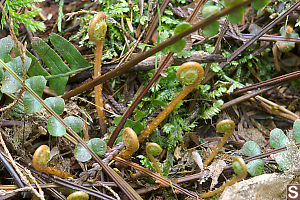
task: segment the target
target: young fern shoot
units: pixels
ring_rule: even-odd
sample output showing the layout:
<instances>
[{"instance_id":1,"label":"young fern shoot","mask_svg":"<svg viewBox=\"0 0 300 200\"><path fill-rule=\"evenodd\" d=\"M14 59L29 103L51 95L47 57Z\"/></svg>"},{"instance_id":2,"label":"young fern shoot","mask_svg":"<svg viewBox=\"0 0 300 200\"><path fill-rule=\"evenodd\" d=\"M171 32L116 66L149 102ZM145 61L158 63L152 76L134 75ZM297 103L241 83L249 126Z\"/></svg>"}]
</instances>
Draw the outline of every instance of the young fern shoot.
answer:
<instances>
[{"instance_id":1,"label":"young fern shoot","mask_svg":"<svg viewBox=\"0 0 300 200\"><path fill-rule=\"evenodd\" d=\"M233 133L235 128L235 124L232 120L228 119L227 120L223 120L217 124L216 128L218 132L225 133L224 137L221 140L218 144L217 146L207 159L204 162L204 167L208 166L209 164L214 158L220 150L224 145L228 139Z\"/></svg>"},{"instance_id":2,"label":"young fern shoot","mask_svg":"<svg viewBox=\"0 0 300 200\"><path fill-rule=\"evenodd\" d=\"M186 86L168 106L151 122L141 134L139 137L139 141L142 142L149 136L152 132L172 111L180 101L184 98L198 85L199 85L203 77L204 73L202 66L199 63L195 62L188 62L183 64L182 64L178 70L177 71L177 77L182 84Z\"/></svg>"},{"instance_id":3,"label":"young fern shoot","mask_svg":"<svg viewBox=\"0 0 300 200\"><path fill-rule=\"evenodd\" d=\"M38 171L51 174L63 178L67 178L71 176L70 174L59 170L53 167L48 167L48 163L50 159L50 148L46 145L42 145L38 148L37 148L33 156L33 167Z\"/></svg>"},{"instance_id":4,"label":"young fern shoot","mask_svg":"<svg viewBox=\"0 0 300 200\"><path fill-rule=\"evenodd\" d=\"M89 196L86 192L80 191L76 191L72 193L67 197L67 200L89 200Z\"/></svg>"},{"instance_id":5,"label":"young fern shoot","mask_svg":"<svg viewBox=\"0 0 300 200\"><path fill-rule=\"evenodd\" d=\"M210 191L206 193L198 195L202 198L207 198L213 196L214 196L220 193L228 186L232 185L237 182L243 179L247 176L247 167L242 157L238 156L237 156L233 158L233 161L232 166L236 175L231 178L231 179L226 181L223 185L213 191Z\"/></svg>"},{"instance_id":6,"label":"young fern shoot","mask_svg":"<svg viewBox=\"0 0 300 200\"><path fill-rule=\"evenodd\" d=\"M98 12L91 21L88 32L89 38L91 41L95 42L96 46L95 56L94 73L94 79L101 75L101 64L102 52L104 44L105 37L107 29L107 22L105 13L101 12ZM101 130L104 134L106 132L107 126L106 128L106 123L102 93L102 84L95 86L94 91L95 89L95 101L97 113L98 113Z\"/></svg>"},{"instance_id":7,"label":"young fern shoot","mask_svg":"<svg viewBox=\"0 0 300 200\"><path fill-rule=\"evenodd\" d=\"M156 143L149 143L148 145L147 143L146 149L146 153L149 158L153 164L154 167L157 173L162 174L159 166L158 165L158 164L155 158L153 157L156 156L157 156L161 154L162 150L162 148Z\"/></svg>"},{"instance_id":8,"label":"young fern shoot","mask_svg":"<svg viewBox=\"0 0 300 200\"><path fill-rule=\"evenodd\" d=\"M126 127L123 131L122 136L122 140L126 148L121 151L119 156L125 159L129 159L131 155L139 149L139 143L138 138L134 130L128 127Z\"/></svg>"}]
</instances>

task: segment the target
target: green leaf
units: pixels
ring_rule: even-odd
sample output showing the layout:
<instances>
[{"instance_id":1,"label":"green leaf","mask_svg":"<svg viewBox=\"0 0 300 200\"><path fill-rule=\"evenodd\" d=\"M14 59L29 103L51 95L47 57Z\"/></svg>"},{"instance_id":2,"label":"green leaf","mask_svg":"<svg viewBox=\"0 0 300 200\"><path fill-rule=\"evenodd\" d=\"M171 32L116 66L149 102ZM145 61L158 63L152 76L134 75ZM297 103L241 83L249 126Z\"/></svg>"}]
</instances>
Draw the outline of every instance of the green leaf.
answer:
<instances>
[{"instance_id":1,"label":"green leaf","mask_svg":"<svg viewBox=\"0 0 300 200\"><path fill-rule=\"evenodd\" d=\"M61 28L62 20L64 14L63 13L64 0L60 0L59 2L58 17L57 23L58 31L61 32ZM57 0L56 1L57 3Z\"/></svg>"},{"instance_id":2,"label":"green leaf","mask_svg":"<svg viewBox=\"0 0 300 200\"><path fill-rule=\"evenodd\" d=\"M35 16L39 14L42 10L39 8L32 8L32 5L38 2L41 2L41 0L7 0L6 2L5 0L4 8L6 12L7 12L10 19L8 20L12 20L13 25L16 32L18 35L18 32L19 24L22 23L33 32L37 30L44 30L45 28L45 24L41 21L36 21L34 20ZM2 17L1 21L2 25L6 22L3 14ZM25 8L31 8L24 12L19 12L20 9L24 9Z\"/></svg>"},{"instance_id":3,"label":"green leaf","mask_svg":"<svg viewBox=\"0 0 300 200\"><path fill-rule=\"evenodd\" d=\"M88 146L98 155L103 155L106 151L107 146L105 142L102 139L98 138L94 138L90 140L89 139Z\"/></svg>"},{"instance_id":4,"label":"green leaf","mask_svg":"<svg viewBox=\"0 0 300 200\"><path fill-rule=\"evenodd\" d=\"M248 141L243 145L243 149L242 150L244 155L249 156L254 156L260 154L261 152L259 145L256 142L252 141Z\"/></svg>"},{"instance_id":5,"label":"green leaf","mask_svg":"<svg viewBox=\"0 0 300 200\"><path fill-rule=\"evenodd\" d=\"M295 121L293 125L293 137L296 143L300 142L300 119L299 119L295 120Z\"/></svg>"},{"instance_id":6,"label":"green leaf","mask_svg":"<svg viewBox=\"0 0 300 200\"><path fill-rule=\"evenodd\" d=\"M26 55L32 59L31 65L27 73L28 73L29 76L36 76L40 75L45 76L49 76L50 74L42 67L40 63L35 56L34 56L28 51L27 50ZM14 51L17 52L19 51Z\"/></svg>"},{"instance_id":7,"label":"green leaf","mask_svg":"<svg viewBox=\"0 0 300 200\"><path fill-rule=\"evenodd\" d=\"M280 148L286 146L288 142L288 138L281 129L277 128L273 129L270 133L270 146L274 148Z\"/></svg>"},{"instance_id":8,"label":"green leaf","mask_svg":"<svg viewBox=\"0 0 300 200\"><path fill-rule=\"evenodd\" d=\"M64 99L63 99L59 97L50 97L46 99L45 98L45 103L50 107L51 107L52 110L59 115L61 115L63 113L65 105Z\"/></svg>"},{"instance_id":9,"label":"green leaf","mask_svg":"<svg viewBox=\"0 0 300 200\"><path fill-rule=\"evenodd\" d=\"M66 134L66 128L57 120L56 120L54 116L51 116L48 120L47 128L50 134L50 135L60 137Z\"/></svg>"},{"instance_id":10,"label":"green leaf","mask_svg":"<svg viewBox=\"0 0 300 200\"><path fill-rule=\"evenodd\" d=\"M31 64L27 72L27 73L30 77L35 76L40 76L38 75L47 76L51 75L41 66L41 65L37 58L33 55L27 50L26 51L26 56L27 56L32 59ZM14 46L13 51L16 56L20 56L18 49Z\"/></svg>"},{"instance_id":11,"label":"green leaf","mask_svg":"<svg viewBox=\"0 0 300 200\"><path fill-rule=\"evenodd\" d=\"M253 3L253 7L255 10L259 10L265 6L270 3L270 0L255 0Z\"/></svg>"},{"instance_id":12,"label":"green leaf","mask_svg":"<svg viewBox=\"0 0 300 200\"><path fill-rule=\"evenodd\" d=\"M46 79L42 76L33 76L35 77L31 77L26 80L26 84L28 84L28 85L32 90L33 88L33 91L41 97L45 88L46 84Z\"/></svg>"},{"instance_id":13,"label":"green leaf","mask_svg":"<svg viewBox=\"0 0 300 200\"><path fill-rule=\"evenodd\" d=\"M171 51L175 53L181 52L184 48L186 44L186 41L183 39L182 39L178 41L172 45L168 46L166 49L167 51Z\"/></svg>"},{"instance_id":14,"label":"green leaf","mask_svg":"<svg viewBox=\"0 0 300 200\"><path fill-rule=\"evenodd\" d=\"M8 94L12 94L19 90L21 88L21 84L11 75L6 71L4 74L4 78L2 83L1 92L4 93ZM9 66L8 63L7 65Z\"/></svg>"},{"instance_id":15,"label":"green leaf","mask_svg":"<svg viewBox=\"0 0 300 200\"><path fill-rule=\"evenodd\" d=\"M0 81L2 81L2 79L4 76L4 71L1 67L0 70ZM0 99L1 99L1 98L0 97Z\"/></svg>"},{"instance_id":16,"label":"green leaf","mask_svg":"<svg viewBox=\"0 0 300 200\"><path fill-rule=\"evenodd\" d=\"M176 35L180 34L186 31L192 27L192 25L186 22L184 22L179 24L175 27L174 34Z\"/></svg>"},{"instance_id":17,"label":"green leaf","mask_svg":"<svg viewBox=\"0 0 300 200\"><path fill-rule=\"evenodd\" d=\"M213 5L205 5L202 10L202 16L205 18L209 17L209 16L214 14L220 11L220 7Z\"/></svg>"},{"instance_id":18,"label":"green leaf","mask_svg":"<svg viewBox=\"0 0 300 200\"><path fill-rule=\"evenodd\" d=\"M42 105L39 103L37 99L32 96L29 92L25 92L23 99L24 108L24 112L33 114L34 113L38 112L42 109ZM38 95L41 97L45 88L47 80L42 76L35 76L26 80L26 84Z\"/></svg>"},{"instance_id":19,"label":"green leaf","mask_svg":"<svg viewBox=\"0 0 300 200\"><path fill-rule=\"evenodd\" d=\"M278 41L277 41L276 43L275 43L277 47L279 50L280 51L284 53L286 53L292 50L295 46L295 42Z\"/></svg>"},{"instance_id":20,"label":"green leaf","mask_svg":"<svg viewBox=\"0 0 300 200\"><path fill-rule=\"evenodd\" d=\"M223 104L224 103L223 100L216 100L218 101L214 102L212 106L204 110L204 111L199 117L203 119L210 119L214 116L218 114L221 110L219 109Z\"/></svg>"},{"instance_id":21,"label":"green leaf","mask_svg":"<svg viewBox=\"0 0 300 200\"><path fill-rule=\"evenodd\" d=\"M84 124L83 120L77 117L71 116L68 117L64 119L64 120L67 125L70 126L73 131L79 134L83 129Z\"/></svg>"},{"instance_id":22,"label":"green leaf","mask_svg":"<svg viewBox=\"0 0 300 200\"><path fill-rule=\"evenodd\" d=\"M5 71L4 76L4 78L2 82L1 92L3 93L10 94L14 93L21 88L21 83L18 82L13 76L8 73L10 72ZM22 61L20 57L16 57L18 58L14 58L11 62L6 63L8 67L10 67L22 80L23 72L23 65ZM26 57L25 61L25 65L26 71L29 67L31 62L31 59L28 57Z\"/></svg>"},{"instance_id":23,"label":"green leaf","mask_svg":"<svg viewBox=\"0 0 300 200\"><path fill-rule=\"evenodd\" d=\"M235 12L231 12L228 16L228 20L233 24L237 24L241 23L243 17L244 11L245 13L245 8L241 8L237 9Z\"/></svg>"},{"instance_id":24,"label":"green leaf","mask_svg":"<svg viewBox=\"0 0 300 200\"><path fill-rule=\"evenodd\" d=\"M280 152L276 154L275 155L274 157L276 162L279 166L281 169L285 171L290 169L294 166L296 165L293 163L293 159L294 157L292 152L290 151L292 150L288 150L286 151Z\"/></svg>"},{"instance_id":25,"label":"green leaf","mask_svg":"<svg viewBox=\"0 0 300 200\"><path fill-rule=\"evenodd\" d=\"M203 34L208 37L211 37L218 34L219 30L219 21L215 21L205 27L204 28L202 31Z\"/></svg>"},{"instance_id":26,"label":"green leaf","mask_svg":"<svg viewBox=\"0 0 300 200\"><path fill-rule=\"evenodd\" d=\"M11 37L6 37L1 39L0 40L0 59L1 59L6 63L12 60L11 56L9 54L14 44L14 42Z\"/></svg>"},{"instance_id":27,"label":"green leaf","mask_svg":"<svg viewBox=\"0 0 300 200\"><path fill-rule=\"evenodd\" d=\"M243 1L244 0L226 0L225 2L225 6L229 7L230 6L231 7L238 4L239 3Z\"/></svg>"},{"instance_id":28,"label":"green leaf","mask_svg":"<svg viewBox=\"0 0 300 200\"><path fill-rule=\"evenodd\" d=\"M85 68L90 66L90 65L83 57L77 49L68 41L62 37L54 33L51 33L50 36L50 40L53 45L55 48L68 63L71 70L77 70L81 68Z\"/></svg>"},{"instance_id":29,"label":"green leaf","mask_svg":"<svg viewBox=\"0 0 300 200\"><path fill-rule=\"evenodd\" d=\"M77 160L81 162L85 162L91 159L92 158L90 154L87 149L86 149L81 145L83 144L78 143L80 144L77 144L73 152L74 156Z\"/></svg>"},{"instance_id":30,"label":"green leaf","mask_svg":"<svg viewBox=\"0 0 300 200\"><path fill-rule=\"evenodd\" d=\"M256 176L261 175L264 168L264 161L262 159L259 159L251 161L245 166L247 166L247 170L250 175L252 176Z\"/></svg>"},{"instance_id":31,"label":"green leaf","mask_svg":"<svg viewBox=\"0 0 300 200\"><path fill-rule=\"evenodd\" d=\"M34 37L32 40L32 47L47 66L49 69L52 75L63 74L71 71L69 68L63 61L50 46L45 43L41 38ZM68 80L68 76L63 77L55 78L54 78L49 81L50 90L51 89L52 89L59 95L63 94Z\"/></svg>"}]
</instances>

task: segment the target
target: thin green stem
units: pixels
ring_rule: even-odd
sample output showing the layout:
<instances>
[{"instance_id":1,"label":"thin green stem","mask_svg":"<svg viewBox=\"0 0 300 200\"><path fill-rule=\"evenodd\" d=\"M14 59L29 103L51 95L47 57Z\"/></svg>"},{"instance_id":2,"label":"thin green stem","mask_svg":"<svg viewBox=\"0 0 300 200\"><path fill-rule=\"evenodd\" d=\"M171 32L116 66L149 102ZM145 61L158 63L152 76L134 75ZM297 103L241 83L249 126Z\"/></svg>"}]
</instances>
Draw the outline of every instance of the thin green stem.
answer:
<instances>
[{"instance_id":1,"label":"thin green stem","mask_svg":"<svg viewBox=\"0 0 300 200\"><path fill-rule=\"evenodd\" d=\"M81 68L77 70L72 71L61 74L52 75L46 76L43 77L47 80L55 78L63 77L71 75L85 70L92 68L92 65L84 68Z\"/></svg>"}]
</instances>

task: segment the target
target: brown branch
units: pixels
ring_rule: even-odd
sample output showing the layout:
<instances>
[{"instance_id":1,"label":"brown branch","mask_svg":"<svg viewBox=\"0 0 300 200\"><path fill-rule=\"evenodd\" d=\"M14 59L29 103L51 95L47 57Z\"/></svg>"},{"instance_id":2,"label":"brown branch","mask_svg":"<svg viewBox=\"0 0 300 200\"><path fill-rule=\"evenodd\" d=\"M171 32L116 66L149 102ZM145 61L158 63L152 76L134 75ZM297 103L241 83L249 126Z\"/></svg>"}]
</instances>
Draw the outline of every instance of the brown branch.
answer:
<instances>
[{"instance_id":1,"label":"brown branch","mask_svg":"<svg viewBox=\"0 0 300 200\"><path fill-rule=\"evenodd\" d=\"M262 81L258 83L238 89L233 93L234 95L242 93L255 89L275 84L284 82L289 81L296 79L300 77L300 70L298 71L297 71L280 76L264 81Z\"/></svg>"},{"instance_id":2,"label":"brown branch","mask_svg":"<svg viewBox=\"0 0 300 200\"><path fill-rule=\"evenodd\" d=\"M163 186L173 187L177 191L186 195L194 199L200 200L201 199L197 194L183 188L170 180L166 178L161 176L160 174L156 173L153 172L135 163L133 163L119 157L115 157L115 160L121 163L134 168L156 179L158 183L159 183Z\"/></svg>"},{"instance_id":3,"label":"brown branch","mask_svg":"<svg viewBox=\"0 0 300 200\"><path fill-rule=\"evenodd\" d=\"M157 80L161 73L167 66L171 61L172 56L173 58L173 52L170 52L164 60L151 79L146 86L133 103L126 111L123 116L121 120L112 134L107 144L109 145L107 146L112 146L119 133L123 127L127 119L131 114L135 108L141 100L151 87L153 83ZM197 5L196 10L195 8L194 12L197 12L200 8L204 2L204 0L201 0ZM195 15L192 14L193 17L188 18L189 22L192 21L195 16ZM188 30L194 29L192 28L198 25L196 24L190 29ZM203 20L202 23L203 23L207 20ZM195 31L191 31L190 33L194 32ZM200 24L201 24L201 22L197 23ZM194 28L196 31L197 29ZM221 11L224 12L224 11L225 10ZM203 27L205 26L204 24Z\"/></svg>"},{"instance_id":4,"label":"brown branch","mask_svg":"<svg viewBox=\"0 0 300 200\"><path fill-rule=\"evenodd\" d=\"M266 34L264 35L257 39L257 40L266 41L274 42L277 41L282 41L291 42L300 43L300 38L295 38L280 36L268 35ZM242 34L241 32L240 36L242 37L236 38L233 39L237 39L242 40L241 38L242 38L245 39L250 39L256 35L252 34ZM225 34L224 38L233 38L232 36L227 34Z\"/></svg>"},{"instance_id":5,"label":"brown branch","mask_svg":"<svg viewBox=\"0 0 300 200\"><path fill-rule=\"evenodd\" d=\"M213 15L203 20L196 24L186 31L180 34L176 35L175 35L154 47L145 52L140 54L139 56L132 60L125 63L118 68L114 70L89 82L68 92L61 97L65 99L66 99L81 93L94 87L97 85L102 83L114 77L121 75L127 69L132 67L146 58L151 56L160 51L168 46L173 44L178 41L182 38L188 35L197 30L206 26L219 18L232 12L243 6L244 6L252 2L254 0L246 0L232 7L223 9L220 13L216 14Z\"/></svg>"},{"instance_id":6,"label":"brown branch","mask_svg":"<svg viewBox=\"0 0 300 200\"><path fill-rule=\"evenodd\" d=\"M250 39L246 42L233 53L229 56L226 62L220 64L220 67L223 68L237 56L243 52L245 50L252 44L267 32L274 26L284 19L293 11L300 5L300 1L299 1L296 3L291 7L287 10L281 15L274 20L273 20L267 25L256 35L255 35ZM203 82L203 84L207 82L212 78L213 78L216 73L214 72L210 72Z\"/></svg>"},{"instance_id":7,"label":"brown branch","mask_svg":"<svg viewBox=\"0 0 300 200\"><path fill-rule=\"evenodd\" d=\"M220 110L223 110L227 108L242 102L254 97L265 92L266 92L279 86L281 84L276 84L276 85L265 88L260 90L254 91L248 94L246 94L223 104L220 108Z\"/></svg>"},{"instance_id":8,"label":"brown branch","mask_svg":"<svg viewBox=\"0 0 300 200\"><path fill-rule=\"evenodd\" d=\"M155 30L155 29L157 26L159 18L158 17L158 12L156 12L156 14L146 34L145 38L144 43L148 43ZM160 8L160 15L162 15L169 2L169 0L164 0L161 5Z\"/></svg>"},{"instance_id":9,"label":"brown branch","mask_svg":"<svg viewBox=\"0 0 300 200\"><path fill-rule=\"evenodd\" d=\"M233 53L229 56L226 62L221 64L222 69L226 64L230 62L237 56L242 52L245 50L252 44L267 32L274 26L280 22L280 21L284 19L294 10L300 5L300 1L299 1L296 3L281 15L274 20L273 20L266 26L256 35L249 40L243 45L239 48Z\"/></svg>"}]
</instances>

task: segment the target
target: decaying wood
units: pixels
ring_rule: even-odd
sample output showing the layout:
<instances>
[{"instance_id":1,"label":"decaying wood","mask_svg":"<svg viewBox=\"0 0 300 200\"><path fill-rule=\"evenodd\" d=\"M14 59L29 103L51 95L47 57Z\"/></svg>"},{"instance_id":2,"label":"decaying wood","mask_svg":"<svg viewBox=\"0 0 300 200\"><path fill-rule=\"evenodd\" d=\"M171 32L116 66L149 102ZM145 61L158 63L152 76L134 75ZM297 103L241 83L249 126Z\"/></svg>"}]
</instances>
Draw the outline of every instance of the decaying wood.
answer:
<instances>
[{"instance_id":1,"label":"decaying wood","mask_svg":"<svg viewBox=\"0 0 300 200\"><path fill-rule=\"evenodd\" d=\"M179 58L174 56L174 60L173 65L176 66L180 65L186 62L192 61L200 63L201 63L221 62L227 59L222 56L223 55L215 54L210 54L206 52L202 51L192 51L191 54L191 56L187 58ZM144 60L129 70L129 71L133 71L148 70L154 69L155 63L155 55ZM159 55L157 58L159 64L162 61L163 55Z\"/></svg>"},{"instance_id":2,"label":"decaying wood","mask_svg":"<svg viewBox=\"0 0 300 200\"><path fill-rule=\"evenodd\" d=\"M206 52L202 51L192 51L190 57L186 58L182 58L174 57L174 61L172 65L177 66L189 61L192 61L200 63L205 63L222 62L226 61L226 57L225 59L222 55L216 54L210 54ZM140 71L145 71L150 70L155 68L155 55L144 60L128 70L127 72ZM78 83L82 82L92 76L93 70L94 69L90 69L83 71L74 76L70 78L69 83ZM102 70L103 74L115 69L117 65L118 64L112 64L108 65L104 65L102 66ZM158 63L159 64L163 59L164 55L160 55L157 57Z\"/></svg>"}]
</instances>

